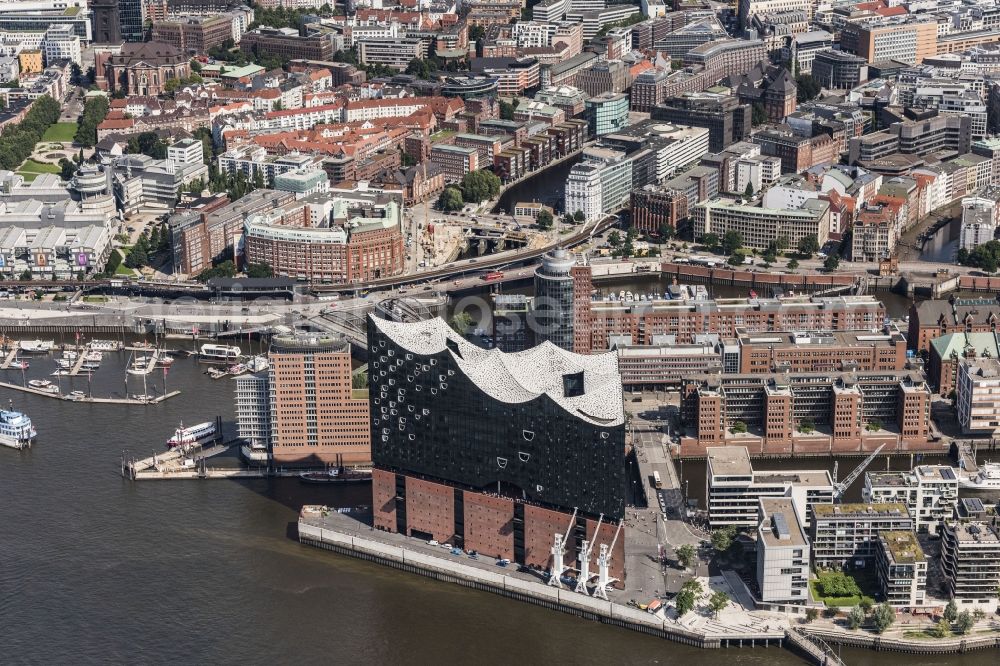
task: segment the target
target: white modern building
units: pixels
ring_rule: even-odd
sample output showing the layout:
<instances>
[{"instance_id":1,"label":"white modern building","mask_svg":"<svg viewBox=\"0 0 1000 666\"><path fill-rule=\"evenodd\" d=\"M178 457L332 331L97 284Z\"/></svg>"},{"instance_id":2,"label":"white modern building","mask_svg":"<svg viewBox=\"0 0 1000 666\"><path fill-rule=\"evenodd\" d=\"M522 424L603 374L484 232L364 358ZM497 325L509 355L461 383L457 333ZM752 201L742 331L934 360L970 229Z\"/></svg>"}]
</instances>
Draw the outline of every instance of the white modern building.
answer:
<instances>
[{"instance_id":1,"label":"white modern building","mask_svg":"<svg viewBox=\"0 0 1000 666\"><path fill-rule=\"evenodd\" d=\"M945 522L942 531L941 570L951 597L955 599L960 609L977 607L990 612L995 611L998 603L997 590L1000 585L1000 538L995 524L979 521L964 521L954 520Z\"/></svg>"},{"instance_id":2,"label":"white modern building","mask_svg":"<svg viewBox=\"0 0 1000 666\"><path fill-rule=\"evenodd\" d=\"M239 437L255 447L269 446L271 439L269 384L267 373L244 374L235 378L235 411Z\"/></svg>"},{"instance_id":3,"label":"white modern building","mask_svg":"<svg viewBox=\"0 0 1000 666\"><path fill-rule=\"evenodd\" d=\"M976 196L962 198L962 214L961 221L959 247L970 251L976 247L994 239L1000 216L1000 206L997 201L992 198Z\"/></svg>"},{"instance_id":4,"label":"white modern building","mask_svg":"<svg viewBox=\"0 0 1000 666\"><path fill-rule=\"evenodd\" d=\"M632 161L624 152L605 148L589 148L584 151L582 160L573 166L567 178L565 187L564 210L571 213L582 211L589 222L618 211L628 203L632 184Z\"/></svg>"},{"instance_id":5,"label":"white modern building","mask_svg":"<svg viewBox=\"0 0 1000 666\"><path fill-rule=\"evenodd\" d=\"M815 504L832 504L834 489L832 478L827 470L779 471L755 471L752 466L747 448L738 446L707 447L706 484L709 521L712 528L734 525L741 527L754 527L758 525L759 502L761 498L789 498L793 500L798 521L803 525L808 525L809 507Z\"/></svg>"},{"instance_id":6,"label":"white modern building","mask_svg":"<svg viewBox=\"0 0 1000 666\"><path fill-rule=\"evenodd\" d=\"M965 433L1000 433L1000 360L987 358L969 359L959 358L956 405L959 423Z\"/></svg>"},{"instance_id":7,"label":"white modern building","mask_svg":"<svg viewBox=\"0 0 1000 666\"><path fill-rule=\"evenodd\" d=\"M880 590L886 601L894 607L912 609L925 605L927 577L927 562L921 547L913 531L886 531L878 534L878 547L876 551L876 564Z\"/></svg>"},{"instance_id":8,"label":"white modern building","mask_svg":"<svg viewBox=\"0 0 1000 666\"><path fill-rule=\"evenodd\" d=\"M60 24L51 26L44 34L43 45L43 50L46 66L51 66L57 62L65 60L82 66L81 40L71 25Z\"/></svg>"},{"instance_id":9,"label":"white modern building","mask_svg":"<svg viewBox=\"0 0 1000 666\"><path fill-rule=\"evenodd\" d=\"M757 579L761 602L803 602L809 600L808 585L810 558L810 547L792 498L761 498L759 502L759 518L757 548Z\"/></svg>"},{"instance_id":10,"label":"white modern building","mask_svg":"<svg viewBox=\"0 0 1000 666\"><path fill-rule=\"evenodd\" d=\"M889 503L898 502L906 505L915 522L915 526L918 531L936 534L939 526L943 520L952 516L958 501L958 480L953 468L945 465L921 465L908 472L866 472L863 494L864 501L878 503Z\"/></svg>"}]
</instances>

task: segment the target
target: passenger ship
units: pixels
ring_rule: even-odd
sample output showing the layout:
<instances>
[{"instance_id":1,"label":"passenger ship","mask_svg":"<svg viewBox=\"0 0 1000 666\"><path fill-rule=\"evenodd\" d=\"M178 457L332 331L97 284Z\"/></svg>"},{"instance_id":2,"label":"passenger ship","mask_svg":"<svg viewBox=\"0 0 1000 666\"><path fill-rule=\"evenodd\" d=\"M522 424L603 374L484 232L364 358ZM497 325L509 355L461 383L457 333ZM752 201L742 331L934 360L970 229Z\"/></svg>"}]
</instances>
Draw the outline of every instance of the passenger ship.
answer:
<instances>
[{"instance_id":1,"label":"passenger ship","mask_svg":"<svg viewBox=\"0 0 1000 666\"><path fill-rule=\"evenodd\" d=\"M167 443L168 448L180 447L185 448L212 440L216 434L216 426L215 422L210 421L186 428L181 425Z\"/></svg>"},{"instance_id":2,"label":"passenger ship","mask_svg":"<svg viewBox=\"0 0 1000 666\"><path fill-rule=\"evenodd\" d=\"M36 432L29 417L22 413L14 411L0 410L0 445L16 449L29 448L36 438Z\"/></svg>"},{"instance_id":3,"label":"passenger ship","mask_svg":"<svg viewBox=\"0 0 1000 666\"><path fill-rule=\"evenodd\" d=\"M224 363L229 364L234 362L242 355L242 351L238 346L233 346L214 344L203 344L200 349L200 353L199 360L207 363Z\"/></svg>"}]
</instances>

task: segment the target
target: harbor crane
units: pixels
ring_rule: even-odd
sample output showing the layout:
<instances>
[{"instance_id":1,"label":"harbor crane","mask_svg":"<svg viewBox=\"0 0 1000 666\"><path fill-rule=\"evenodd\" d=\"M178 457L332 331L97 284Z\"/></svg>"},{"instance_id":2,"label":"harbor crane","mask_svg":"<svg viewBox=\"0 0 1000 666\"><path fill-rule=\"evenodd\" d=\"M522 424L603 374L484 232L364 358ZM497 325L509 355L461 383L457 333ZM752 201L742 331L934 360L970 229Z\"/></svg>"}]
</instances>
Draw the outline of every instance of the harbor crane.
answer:
<instances>
[{"instance_id":1,"label":"harbor crane","mask_svg":"<svg viewBox=\"0 0 1000 666\"><path fill-rule=\"evenodd\" d=\"M564 534L556 533L554 537L554 545L551 551L552 559L552 568L551 575L548 581L548 585L556 587L563 587L560 579L567 569L564 563L564 559L566 547L566 542L576 520L578 509L575 507L569 524Z\"/></svg>"},{"instance_id":2,"label":"harbor crane","mask_svg":"<svg viewBox=\"0 0 1000 666\"><path fill-rule=\"evenodd\" d=\"M833 477L834 479L834 486L833 497L834 501L839 501L849 488L865 470L886 445L882 444L874 451L856 468L847 476L843 482L837 482L837 471L839 466L839 462L835 462Z\"/></svg>"},{"instance_id":3,"label":"harbor crane","mask_svg":"<svg viewBox=\"0 0 1000 666\"><path fill-rule=\"evenodd\" d=\"M575 590L576 593L588 594L587 584L591 575L589 569L589 563L594 544L593 541L583 540L580 555L581 560L580 571ZM600 528L603 521L603 512L599 518L598 523L594 531L594 541L598 538Z\"/></svg>"},{"instance_id":4,"label":"harbor crane","mask_svg":"<svg viewBox=\"0 0 1000 666\"><path fill-rule=\"evenodd\" d=\"M609 577L609 567L612 554L625 520L621 520L618 525L614 537L610 546L601 543L598 558L598 580L592 596L608 601L607 591L606 588L618 579Z\"/></svg>"}]
</instances>

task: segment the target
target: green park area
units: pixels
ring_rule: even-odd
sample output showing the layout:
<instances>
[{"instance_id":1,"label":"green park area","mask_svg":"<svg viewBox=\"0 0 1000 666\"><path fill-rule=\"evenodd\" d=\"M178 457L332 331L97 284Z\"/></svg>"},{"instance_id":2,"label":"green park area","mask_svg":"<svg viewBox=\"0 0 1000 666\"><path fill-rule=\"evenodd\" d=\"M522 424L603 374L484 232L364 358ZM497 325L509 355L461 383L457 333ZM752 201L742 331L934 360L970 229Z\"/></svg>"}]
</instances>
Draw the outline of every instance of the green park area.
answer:
<instances>
[{"instance_id":1,"label":"green park area","mask_svg":"<svg viewBox=\"0 0 1000 666\"><path fill-rule=\"evenodd\" d=\"M874 580L868 580L865 576L850 576L838 571L820 571L815 579L810 581L810 587L814 598L832 607L855 606L865 601L870 605L874 604L872 598L863 592L874 584Z\"/></svg>"},{"instance_id":2,"label":"green park area","mask_svg":"<svg viewBox=\"0 0 1000 666\"><path fill-rule=\"evenodd\" d=\"M73 142L77 129L77 123L60 122L52 125L46 130L42 137L42 141L61 142Z\"/></svg>"},{"instance_id":3,"label":"green park area","mask_svg":"<svg viewBox=\"0 0 1000 666\"><path fill-rule=\"evenodd\" d=\"M27 159L16 172L20 175L28 182L32 181L39 175L48 173L53 174L59 174L61 170L59 165L42 163L31 159Z\"/></svg>"}]
</instances>

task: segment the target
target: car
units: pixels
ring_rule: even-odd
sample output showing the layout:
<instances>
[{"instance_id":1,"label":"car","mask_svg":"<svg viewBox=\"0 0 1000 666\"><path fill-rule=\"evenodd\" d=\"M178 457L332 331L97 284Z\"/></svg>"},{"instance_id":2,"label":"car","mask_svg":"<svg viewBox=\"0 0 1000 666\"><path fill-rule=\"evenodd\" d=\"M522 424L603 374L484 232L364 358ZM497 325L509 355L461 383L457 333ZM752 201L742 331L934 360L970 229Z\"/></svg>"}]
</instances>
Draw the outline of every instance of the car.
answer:
<instances>
[{"instance_id":1,"label":"car","mask_svg":"<svg viewBox=\"0 0 1000 666\"><path fill-rule=\"evenodd\" d=\"M472 559L478 559L478 555L477 551L473 549L468 551L468 557Z\"/></svg>"},{"instance_id":2,"label":"car","mask_svg":"<svg viewBox=\"0 0 1000 666\"><path fill-rule=\"evenodd\" d=\"M453 548L452 544L448 543L443 543L445 544L441 544L441 547L448 550L454 549Z\"/></svg>"},{"instance_id":3,"label":"car","mask_svg":"<svg viewBox=\"0 0 1000 666\"><path fill-rule=\"evenodd\" d=\"M454 555L462 555L463 553L461 549L457 548L452 548L451 550L451 554Z\"/></svg>"},{"instance_id":4,"label":"car","mask_svg":"<svg viewBox=\"0 0 1000 666\"><path fill-rule=\"evenodd\" d=\"M503 567L507 567L510 561L505 559L501 559L496 561L496 566Z\"/></svg>"},{"instance_id":5,"label":"car","mask_svg":"<svg viewBox=\"0 0 1000 666\"><path fill-rule=\"evenodd\" d=\"M438 541L433 539L432 539L427 542L429 546L438 546L440 545Z\"/></svg>"}]
</instances>

